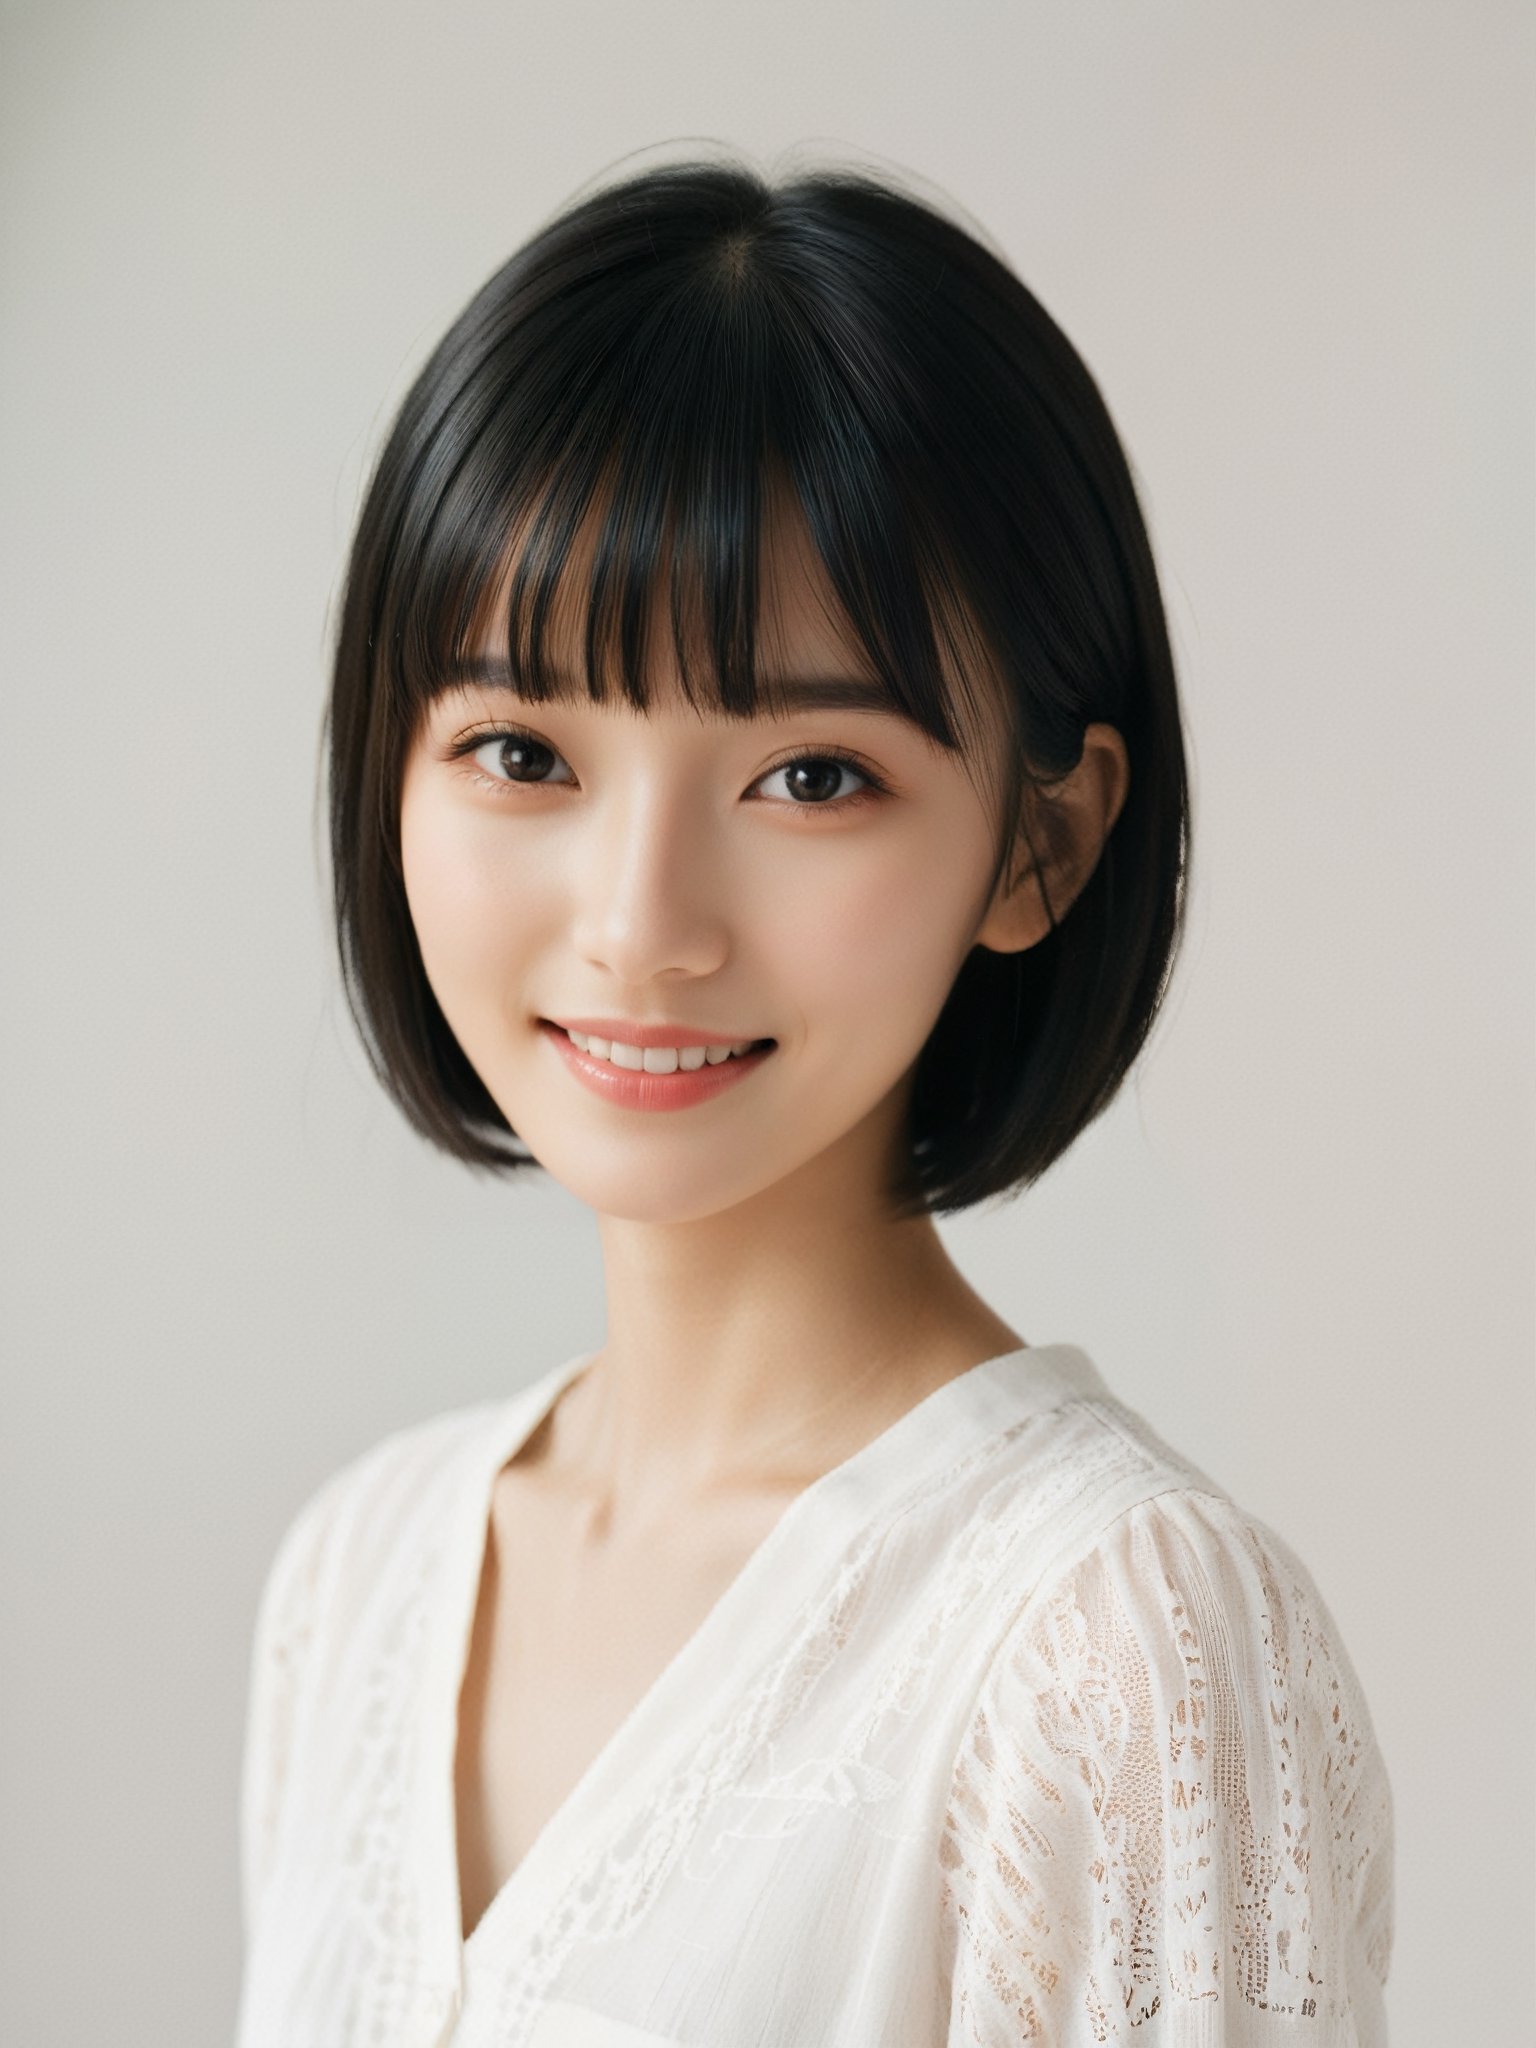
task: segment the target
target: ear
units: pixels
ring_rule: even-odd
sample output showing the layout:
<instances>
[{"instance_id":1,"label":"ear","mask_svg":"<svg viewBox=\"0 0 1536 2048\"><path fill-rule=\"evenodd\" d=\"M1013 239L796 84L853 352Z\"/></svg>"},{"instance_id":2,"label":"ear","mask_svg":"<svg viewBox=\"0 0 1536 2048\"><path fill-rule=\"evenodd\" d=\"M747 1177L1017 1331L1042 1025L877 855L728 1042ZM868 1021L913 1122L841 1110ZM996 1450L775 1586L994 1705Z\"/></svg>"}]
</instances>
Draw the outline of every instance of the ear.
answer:
<instances>
[{"instance_id":1,"label":"ear","mask_svg":"<svg viewBox=\"0 0 1536 2048\"><path fill-rule=\"evenodd\" d=\"M1059 923L1093 873L1109 834L1122 809L1129 784L1128 754L1120 732L1110 724L1092 723L1085 730L1080 760L1066 776L1046 787L1042 815L1031 819L1031 833L1039 859L1030 858L1022 835L1023 863L1014 862L999 884L974 942L999 952L1022 951L1039 942L1051 930L1051 914Z\"/></svg>"}]
</instances>

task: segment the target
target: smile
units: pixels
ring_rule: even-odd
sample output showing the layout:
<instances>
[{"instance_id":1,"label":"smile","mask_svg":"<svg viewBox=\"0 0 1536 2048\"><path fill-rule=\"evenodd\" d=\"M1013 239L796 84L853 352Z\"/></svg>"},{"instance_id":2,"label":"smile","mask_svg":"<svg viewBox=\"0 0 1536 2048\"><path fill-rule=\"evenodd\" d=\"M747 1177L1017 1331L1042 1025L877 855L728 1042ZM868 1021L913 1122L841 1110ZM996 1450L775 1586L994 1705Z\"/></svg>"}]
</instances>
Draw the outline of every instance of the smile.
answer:
<instances>
[{"instance_id":1,"label":"smile","mask_svg":"<svg viewBox=\"0 0 1536 2048\"><path fill-rule=\"evenodd\" d=\"M776 1045L772 1039L686 1047L639 1047L564 1028L548 1020L540 1020L540 1031L562 1058L568 1070L584 1087L616 1107L644 1110L684 1109L704 1103L742 1083L771 1057Z\"/></svg>"},{"instance_id":2,"label":"smile","mask_svg":"<svg viewBox=\"0 0 1536 2048\"><path fill-rule=\"evenodd\" d=\"M634 1072L668 1074L678 1071L692 1072L707 1064L718 1065L730 1058L743 1056L763 1041L742 1041L731 1044L698 1045L679 1048L660 1046L642 1048L616 1040L610 1040L572 1029L566 1033L576 1046L591 1057L606 1060L618 1068Z\"/></svg>"}]
</instances>

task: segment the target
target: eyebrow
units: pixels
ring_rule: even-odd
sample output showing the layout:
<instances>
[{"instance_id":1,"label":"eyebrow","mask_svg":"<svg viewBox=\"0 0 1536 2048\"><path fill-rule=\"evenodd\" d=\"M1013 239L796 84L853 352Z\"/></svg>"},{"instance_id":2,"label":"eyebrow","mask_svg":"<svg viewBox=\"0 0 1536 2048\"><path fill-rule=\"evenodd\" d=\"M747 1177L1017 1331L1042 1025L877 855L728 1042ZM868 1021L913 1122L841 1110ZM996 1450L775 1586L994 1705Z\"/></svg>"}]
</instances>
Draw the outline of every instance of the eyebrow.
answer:
<instances>
[{"instance_id":1,"label":"eyebrow","mask_svg":"<svg viewBox=\"0 0 1536 2048\"><path fill-rule=\"evenodd\" d=\"M901 719L909 717L878 683L855 676L768 678L760 686L772 706L794 713L817 709L870 711ZM477 655L458 659L446 672L445 687L453 689L476 684L502 690L520 697L504 657ZM574 701L587 696L584 684L564 670L553 673L555 701Z\"/></svg>"}]
</instances>

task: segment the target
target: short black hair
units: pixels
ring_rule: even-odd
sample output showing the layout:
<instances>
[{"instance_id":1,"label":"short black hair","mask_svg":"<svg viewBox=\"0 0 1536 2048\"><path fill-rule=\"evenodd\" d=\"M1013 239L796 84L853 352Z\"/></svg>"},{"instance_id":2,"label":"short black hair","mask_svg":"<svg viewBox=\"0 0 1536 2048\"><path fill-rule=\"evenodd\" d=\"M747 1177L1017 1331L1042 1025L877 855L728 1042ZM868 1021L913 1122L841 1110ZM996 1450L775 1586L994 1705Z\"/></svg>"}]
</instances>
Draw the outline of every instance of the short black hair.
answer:
<instances>
[{"instance_id":1,"label":"short black hair","mask_svg":"<svg viewBox=\"0 0 1536 2048\"><path fill-rule=\"evenodd\" d=\"M651 169L580 198L540 230L478 291L432 353L401 405L368 485L348 566L326 723L333 895L344 988L375 1073L415 1128L452 1155L482 1169L535 1165L452 1034L428 983L408 911L399 848L404 757L426 709L450 679L506 566L509 533L526 522L505 624L511 680L535 700L575 687L546 658L546 624L584 520L601 519L586 591L586 689L598 699L613 668L632 704L649 702L641 655L664 556L683 689L733 715L752 714L766 686L756 673L757 574L767 492L777 482L792 491L831 583L891 702L943 746L963 751L951 680L970 698L984 659L1005 700L1010 758L989 764L1003 789L994 884L1029 827L1026 799L1077 764L1090 721L1117 727L1130 760L1127 797L1086 886L1038 944L1011 954L973 946L918 1061L910 1094L908 1180L892 1193L900 1214L952 1213L1030 1185L1109 1103L1144 1042L1162 1001L1183 925L1191 827L1177 685L1154 561L1128 463L1096 382L1067 338L1005 261L930 202L860 168L801 169L777 182L742 162L689 161Z\"/></svg>"}]
</instances>

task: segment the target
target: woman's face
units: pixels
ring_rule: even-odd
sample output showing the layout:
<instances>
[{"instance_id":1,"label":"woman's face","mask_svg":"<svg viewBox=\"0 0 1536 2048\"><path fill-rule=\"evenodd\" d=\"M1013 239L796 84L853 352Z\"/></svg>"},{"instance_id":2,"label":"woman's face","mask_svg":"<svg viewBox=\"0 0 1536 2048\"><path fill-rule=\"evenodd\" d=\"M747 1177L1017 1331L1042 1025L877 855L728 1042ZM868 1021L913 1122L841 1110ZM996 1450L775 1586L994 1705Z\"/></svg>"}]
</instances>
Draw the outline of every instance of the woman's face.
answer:
<instances>
[{"instance_id":1,"label":"woman's face","mask_svg":"<svg viewBox=\"0 0 1536 2048\"><path fill-rule=\"evenodd\" d=\"M775 1193L800 1203L854 1176L874 1207L901 1144L912 1071L967 953L985 933L1006 949L1032 942L1046 928L1029 889L988 922L994 822L960 760L879 704L736 721L689 708L667 635L648 714L618 704L524 702L495 680L496 641L483 642L479 678L437 699L407 758L400 815L405 886L426 972L448 1024L514 1131L562 1186L602 1215L654 1221L697 1220ZM763 666L801 682L868 678L868 668L834 611L825 576L799 523L781 522L764 565ZM664 1106L638 1106L635 1081L610 1064L586 1078L558 1021L584 1017L706 1035L722 1044L772 1038L772 1051L730 1070L731 1086L667 1107L665 1097L704 1091L664 1082L647 1091Z\"/></svg>"}]
</instances>

